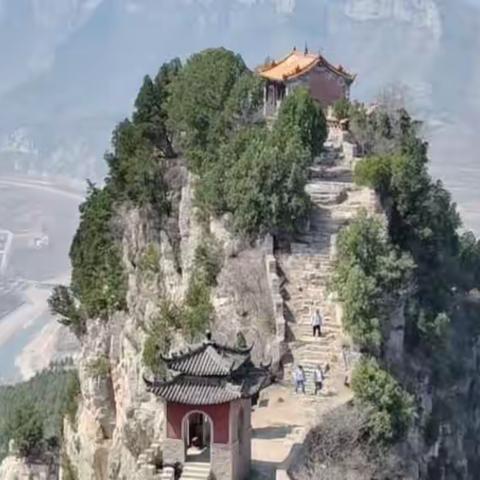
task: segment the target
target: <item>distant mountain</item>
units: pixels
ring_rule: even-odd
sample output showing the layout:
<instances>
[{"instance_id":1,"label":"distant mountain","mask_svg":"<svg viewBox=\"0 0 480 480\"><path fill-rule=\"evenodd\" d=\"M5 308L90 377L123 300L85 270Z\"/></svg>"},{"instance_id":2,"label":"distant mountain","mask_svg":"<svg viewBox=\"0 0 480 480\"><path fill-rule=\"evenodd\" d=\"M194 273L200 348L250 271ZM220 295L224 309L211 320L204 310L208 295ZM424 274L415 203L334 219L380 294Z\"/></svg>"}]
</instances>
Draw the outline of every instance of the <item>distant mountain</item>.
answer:
<instances>
[{"instance_id":1,"label":"distant mountain","mask_svg":"<svg viewBox=\"0 0 480 480\"><path fill-rule=\"evenodd\" d=\"M100 159L109 142L110 132L117 121L128 114L143 74L155 72L162 62L174 56L184 57L202 48L222 45L240 52L252 67L268 56L282 56L295 45L302 48L306 42L311 50L321 50L333 63L341 63L359 75L353 95L371 99L385 84L406 84L413 105L422 116L442 121L459 118L466 123L480 120L480 66L476 60L480 37L480 10L465 0L21 0L0 0L0 46L3 73L0 79L0 160L4 168L97 177L101 175ZM35 154L12 150L10 139L20 131L28 145L34 145Z\"/></svg>"}]
</instances>

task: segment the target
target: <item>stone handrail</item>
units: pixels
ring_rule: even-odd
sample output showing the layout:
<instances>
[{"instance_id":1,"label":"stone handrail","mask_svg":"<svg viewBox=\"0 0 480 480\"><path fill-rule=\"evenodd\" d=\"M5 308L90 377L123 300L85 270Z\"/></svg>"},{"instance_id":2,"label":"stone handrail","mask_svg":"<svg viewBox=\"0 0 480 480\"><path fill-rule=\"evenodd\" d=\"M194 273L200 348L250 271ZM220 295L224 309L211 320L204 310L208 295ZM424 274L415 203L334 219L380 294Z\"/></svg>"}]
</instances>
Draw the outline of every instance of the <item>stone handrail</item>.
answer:
<instances>
[{"instance_id":1,"label":"stone handrail","mask_svg":"<svg viewBox=\"0 0 480 480\"><path fill-rule=\"evenodd\" d=\"M263 245L265 257L265 262L268 282L272 303L275 325L275 343L272 349L272 365L275 370L280 368L281 361L284 354L286 338L286 320L284 314L284 300L281 294L281 279L278 273L278 265L274 253L273 237L269 234L265 240Z\"/></svg>"}]
</instances>

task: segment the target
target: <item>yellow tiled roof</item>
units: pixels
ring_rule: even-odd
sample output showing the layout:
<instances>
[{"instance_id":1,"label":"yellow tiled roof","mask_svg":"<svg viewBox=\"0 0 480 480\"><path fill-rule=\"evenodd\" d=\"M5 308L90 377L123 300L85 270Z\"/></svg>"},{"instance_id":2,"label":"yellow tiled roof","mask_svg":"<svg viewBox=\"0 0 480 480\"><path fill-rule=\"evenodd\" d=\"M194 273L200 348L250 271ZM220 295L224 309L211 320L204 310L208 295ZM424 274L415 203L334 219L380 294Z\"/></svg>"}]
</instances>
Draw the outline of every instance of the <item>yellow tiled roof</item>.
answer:
<instances>
[{"instance_id":1,"label":"yellow tiled roof","mask_svg":"<svg viewBox=\"0 0 480 480\"><path fill-rule=\"evenodd\" d=\"M342 67L335 67L325 60L322 56L308 53L303 53L294 49L287 57L278 62L273 62L258 71L259 75L267 79L277 81L282 81L295 78L301 76L320 64L324 65L335 73L343 77L352 82L356 77L344 71Z\"/></svg>"}]
</instances>

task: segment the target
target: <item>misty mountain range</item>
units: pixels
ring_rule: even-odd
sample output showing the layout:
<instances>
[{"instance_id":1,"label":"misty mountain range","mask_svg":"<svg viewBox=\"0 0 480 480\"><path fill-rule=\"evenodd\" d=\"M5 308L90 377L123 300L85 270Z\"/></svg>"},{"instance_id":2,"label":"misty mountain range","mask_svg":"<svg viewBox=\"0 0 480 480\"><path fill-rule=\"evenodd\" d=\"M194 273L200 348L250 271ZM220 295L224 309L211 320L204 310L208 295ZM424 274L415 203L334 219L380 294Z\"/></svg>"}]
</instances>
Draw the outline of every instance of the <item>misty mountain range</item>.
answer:
<instances>
[{"instance_id":1,"label":"misty mountain range","mask_svg":"<svg viewBox=\"0 0 480 480\"><path fill-rule=\"evenodd\" d=\"M455 125L458 131L480 121L480 65L477 61L477 52L480 45L480 9L470 0L0 0L0 46L2 69L0 80L0 164L2 169L99 178L102 173L102 155L109 143L110 133L115 124L131 111L133 100L145 73L155 74L160 64L174 56L184 58L193 52L208 47L225 46L241 53L252 68L268 57L284 56L295 45L301 49L306 43L312 51L320 51L330 60L358 74L353 97L370 100L387 84L402 84L408 86L407 96L417 113L437 125Z\"/></svg>"}]
</instances>

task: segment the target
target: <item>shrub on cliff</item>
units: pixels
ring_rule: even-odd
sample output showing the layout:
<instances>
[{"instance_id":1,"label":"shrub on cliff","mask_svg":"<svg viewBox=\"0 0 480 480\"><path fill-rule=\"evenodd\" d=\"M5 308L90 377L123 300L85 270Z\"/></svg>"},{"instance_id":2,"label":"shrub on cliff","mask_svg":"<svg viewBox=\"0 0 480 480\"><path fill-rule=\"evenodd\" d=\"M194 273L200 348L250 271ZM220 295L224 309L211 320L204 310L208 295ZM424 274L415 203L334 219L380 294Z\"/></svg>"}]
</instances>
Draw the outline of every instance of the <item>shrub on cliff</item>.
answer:
<instances>
[{"instance_id":1,"label":"shrub on cliff","mask_svg":"<svg viewBox=\"0 0 480 480\"><path fill-rule=\"evenodd\" d=\"M172 338L171 334L173 330L182 328L182 323L184 316L183 308L178 306L172 302L165 300L160 304L159 313L153 318L148 326L147 335L143 348L142 357L143 364L151 370L156 375L161 376L166 373L165 367L161 359L161 354L167 354L171 344Z\"/></svg>"},{"instance_id":2,"label":"shrub on cliff","mask_svg":"<svg viewBox=\"0 0 480 480\"><path fill-rule=\"evenodd\" d=\"M394 377L380 367L377 361L371 358L361 360L354 370L352 377L352 387L356 398L365 408L369 409L368 430L372 439L379 443L386 444L399 440L405 435L413 419L414 409L413 397L404 390Z\"/></svg>"},{"instance_id":3,"label":"shrub on cliff","mask_svg":"<svg viewBox=\"0 0 480 480\"><path fill-rule=\"evenodd\" d=\"M54 287L53 291L48 300L49 307L52 313L59 316L58 322L68 327L69 327L76 336L79 337L86 333L86 320L85 315L77 299L75 299L70 288L62 285L59 285Z\"/></svg>"},{"instance_id":4,"label":"shrub on cliff","mask_svg":"<svg viewBox=\"0 0 480 480\"><path fill-rule=\"evenodd\" d=\"M399 297L410 284L414 264L409 254L402 254L389 240L387 232L379 220L362 212L351 224L340 232L337 244L337 253L332 284L344 306L343 322L346 329L360 346L373 352L378 350L382 342L382 327L389 319L389 303Z\"/></svg>"},{"instance_id":5,"label":"shrub on cliff","mask_svg":"<svg viewBox=\"0 0 480 480\"><path fill-rule=\"evenodd\" d=\"M422 148L409 135L405 135L402 153L367 158L358 163L355 173L357 183L371 187L379 192L389 214L389 234L393 243L413 257L417 266L415 303L410 310L408 331L411 345L417 344L422 338L429 343L432 333L439 332L439 325L445 323L439 315L448 310L448 304L453 287L468 285L475 275L467 278L473 267L462 261L460 239L456 231L461 223L454 203L452 203L450 195L439 181L433 182L428 173ZM439 334L434 337L440 339Z\"/></svg>"},{"instance_id":6,"label":"shrub on cliff","mask_svg":"<svg viewBox=\"0 0 480 480\"><path fill-rule=\"evenodd\" d=\"M222 247L213 235L206 235L196 249L194 255L193 268L197 275L201 276L207 286L216 286L217 277L221 270L223 262L223 254Z\"/></svg>"},{"instance_id":7,"label":"shrub on cliff","mask_svg":"<svg viewBox=\"0 0 480 480\"><path fill-rule=\"evenodd\" d=\"M124 273L119 242L120 236L115 227L114 220L113 197L111 191L107 186L101 190L90 184L87 200L80 206L80 223L73 240L70 252L72 267L71 289L76 298L80 300L82 306L89 318L96 317L106 318L112 312L124 309L126 305L126 278Z\"/></svg>"}]
</instances>

